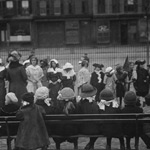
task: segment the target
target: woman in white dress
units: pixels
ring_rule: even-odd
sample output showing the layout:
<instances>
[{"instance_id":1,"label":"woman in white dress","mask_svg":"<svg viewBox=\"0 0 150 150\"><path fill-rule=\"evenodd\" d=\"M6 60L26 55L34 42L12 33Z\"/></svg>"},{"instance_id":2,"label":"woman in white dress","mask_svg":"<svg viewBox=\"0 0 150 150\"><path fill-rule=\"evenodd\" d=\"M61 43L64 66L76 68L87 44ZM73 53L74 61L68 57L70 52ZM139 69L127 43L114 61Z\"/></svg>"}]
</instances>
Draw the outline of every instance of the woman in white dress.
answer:
<instances>
[{"instance_id":1,"label":"woman in white dress","mask_svg":"<svg viewBox=\"0 0 150 150\"><path fill-rule=\"evenodd\" d=\"M42 68L38 65L38 60L34 55L32 58L31 56L30 62L31 64L26 68L26 72L28 77L28 81L27 88L28 92L32 92L35 93L36 89L37 89L42 86L41 79L43 76L43 72Z\"/></svg>"}]
</instances>

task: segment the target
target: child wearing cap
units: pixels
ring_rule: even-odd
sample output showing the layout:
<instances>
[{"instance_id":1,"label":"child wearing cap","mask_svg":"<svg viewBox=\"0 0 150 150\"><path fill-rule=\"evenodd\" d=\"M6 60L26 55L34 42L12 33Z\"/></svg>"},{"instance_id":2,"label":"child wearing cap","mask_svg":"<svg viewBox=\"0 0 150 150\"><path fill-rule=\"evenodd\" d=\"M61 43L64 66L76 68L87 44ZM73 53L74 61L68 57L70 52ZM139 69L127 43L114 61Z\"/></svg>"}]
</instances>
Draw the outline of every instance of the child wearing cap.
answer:
<instances>
[{"instance_id":1,"label":"child wearing cap","mask_svg":"<svg viewBox=\"0 0 150 150\"><path fill-rule=\"evenodd\" d=\"M100 109L100 113L105 114L114 114L121 113L121 111L117 102L114 98L114 95L111 89L107 88L105 88L105 89L101 91L100 95L99 99L100 97L100 103L98 103ZM121 150L125 150L123 135L122 127L120 123L104 123L102 129L104 130L102 131L104 135L105 135L107 139L107 143L106 148L107 150L111 150L111 142L112 138L118 138L120 142L120 148Z\"/></svg>"},{"instance_id":2,"label":"child wearing cap","mask_svg":"<svg viewBox=\"0 0 150 150\"><path fill-rule=\"evenodd\" d=\"M49 145L49 139L45 124L43 117L43 116L45 113L44 109L40 106L36 105L34 102L34 94L32 93L26 93L22 95L23 104L24 104L16 115L17 118L21 120L18 130L16 141L16 147L22 149L28 149L33 150L38 148L42 148L42 150L46 150L48 145Z\"/></svg>"},{"instance_id":3,"label":"child wearing cap","mask_svg":"<svg viewBox=\"0 0 150 150\"><path fill-rule=\"evenodd\" d=\"M129 91L125 93L124 99L125 107L120 111L123 113L143 113L143 109L137 106L136 105L137 101L137 97L135 93L133 91ZM130 150L131 149L130 142L131 138L135 137L136 135L136 127L135 123L128 121L128 122L123 124L123 130L126 140L126 146L127 150ZM135 148L138 148L138 142L139 138L136 138L135 141ZM139 125L139 129L138 130L139 132L143 130L142 129L141 125ZM140 135L142 133L139 133L139 137Z\"/></svg>"},{"instance_id":4,"label":"child wearing cap","mask_svg":"<svg viewBox=\"0 0 150 150\"><path fill-rule=\"evenodd\" d=\"M97 92L97 89L90 84L88 83L84 84L83 85L81 88L80 98L81 96L81 98L77 105L78 110L78 114L99 114L99 108L95 100L95 96ZM82 123L80 126L79 131L81 134L90 135L98 135L100 132L101 128L99 123ZM98 137L90 137L90 140L85 147L85 149L94 149L94 144Z\"/></svg>"},{"instance_id":5,"label":"child wearing cap","mask_svg":"<svg viewBox=\"0 0 150 150\"><path fill-rule=\"evenodd\" d=\"M68 116L70 114L75 114L77 110L76 107L76 102L75 95L74 91L70 88L69 87L65 87L60 91L58 96L57 99L57 114L64 114ZM56 148L59 149L60 149L60 144L63 142L67 141L74 144L74 149L78 149L78 139L77 137L71 138L68 137L72 135L77 135L78 133L78 125L74 125L66 123L62 125L56 125L54 124L52 132L57 135L62 135L65 137L61 138L53 138L56 144Z\"/></svg>"}]
</instances>

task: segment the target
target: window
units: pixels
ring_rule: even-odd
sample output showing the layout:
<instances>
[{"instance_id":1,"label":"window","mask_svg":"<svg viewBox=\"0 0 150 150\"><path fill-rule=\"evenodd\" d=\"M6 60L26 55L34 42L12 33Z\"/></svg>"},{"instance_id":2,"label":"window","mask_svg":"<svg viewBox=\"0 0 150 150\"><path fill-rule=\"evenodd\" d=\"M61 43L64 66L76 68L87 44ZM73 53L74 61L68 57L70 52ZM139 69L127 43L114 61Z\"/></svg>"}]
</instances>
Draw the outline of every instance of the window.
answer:
<instances>
[{"instance_id":1,"label":"window","mask_svg":"<svg viewBox=\"0 0 150 150\"><path fill-rule=\"evenodd\" d=\"M28 22L14 22L10 24L10 42L27 42L31 41L30 27L30 23Z\"/></svg>"},{"instance_id":2,"label":"window","mask_svg":"<svg viewBox=\"0 0 150 150\"><path fill-rule=\"evenodd\" d=\"M13 9L13 1L6 1L6 8L11 9Z\"/></svg>"},{"instance_id":3,"label":"window","mask_svg":"<svg viewBox=\"0 0 150 150\"><path fill-rule=\"evenodd\" d=\"M83 14L87 14L88 12L88 1L87 0L83 0L81 6L82 4L82 12Z\"/></svg>"},{"instance_id":4,"label":"window","mask_svg":"<svg viewBox=\"0 0 150 150\"><path fill-rule=\"evenodd\" d=\"M45 0L41 0L39 4L40 10L39 9L40 12L41 17L42 16L46 16L47 14L47 1Z\"/></svg>"},{"instance_id":5,"label":"window","mask_svg":"<svg viewBox=\"0 0 150 150\"><path fill-rule=\"evenodd\" d=\"M109 22L104 20L102 21L97 22L97 43L109 43L110 41L110 33Z\"/></svg>"},{"instance_id":6,"label":"window","mask_svg":"<svg viewBox=\"0 0 150 150\"><path fill-rule=\"evenodd\" d=\"M98 0L98 13L105 13L105 0Z\"/></svg>"},{"instance_id":7,"label":"window","mask_svg":"<svg viewBox=\"0 0 150 150\"><path fill-rule=\"evenodd\" d=\"M60 0L55 0L54 3L54 15L60 15L61 13L61 4Z\"/></svg>"},{"instance_id":8,"label":"window","mask_svg":"<svg viewBox=\"0 0 150 150\"><path fill-rule=\"evenodd\" d=\"M113 13L117 13L120 12L120 0L112 0L112 11Z\"/></svg>"},{"instance_id":9,"label":"window","mask_svg":"<svg viewBox=\"0 0 150 150\"><path fill-rule=\"evenodd\" d=\"M27 0L22 0L21 5L22 10L21 8L21 14L24 15L29 15L30 14L30 10L29 1Z\"/></svg>"},{"instance_id":10,"label":"window","mask_svg":"<svg viewBox=\"0 0 150 150\"><path fill-rule=\"evenodd\" d=\"M145 14L146 13L149 11L150 5L150 0L142 0L142 10Z\"/></svg>"},{"instance_id":11,"label":"window","mask_svg":"<svg viewBox=\"0 0 150 150\"><path fill-rule=\"evenodd\" d=\"M68 0L68 14L73 14L74 12L74 5L73 0Z\"/></svg>"},{"instance_id":12,"label":"window","mask_svg":"<svg viewBox=\"0 0 150 150\"><path fill-rule=\"evenodd\" d=\"M137 10L137 0L125 0L125 3L124 8L125 12L136 12Z\"/></svg>"}]
</instances>

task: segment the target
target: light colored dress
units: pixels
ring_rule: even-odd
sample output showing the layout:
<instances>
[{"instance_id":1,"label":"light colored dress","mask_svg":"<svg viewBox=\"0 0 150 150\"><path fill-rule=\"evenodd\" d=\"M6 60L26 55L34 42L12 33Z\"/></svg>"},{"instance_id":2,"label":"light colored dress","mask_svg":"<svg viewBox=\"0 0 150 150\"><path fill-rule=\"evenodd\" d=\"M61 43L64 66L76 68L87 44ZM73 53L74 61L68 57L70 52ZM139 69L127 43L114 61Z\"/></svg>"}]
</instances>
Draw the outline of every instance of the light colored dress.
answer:
<instances>
[{"instance_id":1,"label":"light colored dress","mask_svg":"<svg viewBox=\"0 0 150 150\"><path fill-rule=\"evenodd\" d=\"M42 86L41 79L44 75L43 72L42 68L38 65L34 66L33 65L29 65L26 69L26 71L28 78L27 90L28 92L32 92L35 93L36 89Z\"/></svg>"}]
</instances>

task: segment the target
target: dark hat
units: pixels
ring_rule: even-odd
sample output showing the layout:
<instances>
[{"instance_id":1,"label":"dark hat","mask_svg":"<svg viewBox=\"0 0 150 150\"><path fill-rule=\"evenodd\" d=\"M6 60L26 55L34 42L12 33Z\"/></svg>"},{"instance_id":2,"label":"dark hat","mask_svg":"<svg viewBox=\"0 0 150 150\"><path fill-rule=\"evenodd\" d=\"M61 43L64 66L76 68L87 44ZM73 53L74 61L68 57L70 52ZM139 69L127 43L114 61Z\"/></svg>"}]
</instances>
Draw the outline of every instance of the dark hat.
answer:
<instances>
[{"instance_id":1,"label":"dark hat","mask_svg":"<svg viewBox=\"0 0 150 150\"><path fill-rule=\"evenodd\" d=\"M34 93L30 92L26 92L28 93L24 93L22 96L22 100L27 102L31 104L34 103Z\"/></svg>"},{"instance_id":2,"label":"dark hat","mask_svg":"<svg viewBox=\"0 0 150 150\"><path fill-rule=\"evenodd\" d=\"M115 99L114 98L114 96L112 90L108 88L106 88L100 92L100 96L99 97L101 101L102 99L108 101Z\"/></svg>"},{"instance_id":3,"label":"dark hat","mask_svg":"<svg viewBox=\"0 0 150 150\"><path fill-rule=\"evenodd\" d=\"M127 105L135 105L137 101L137 99L136 95L133 91L129 91L125 93L124 99L124 103Z\"/></svg>"},{"instance_id":4,"label":"dark hat","mask_svg":"<svg viewBox=\"0 0 150 150\"><path fill-rule=\"evenodd\" d=\"M104 67L104 66L105 65L101 64L94 63L93 66L96 67L100 68L100 69Z\"/></svg>"},{"instance_id":5,"label":"dark hat","mask_svg":"<svg viewBox=\"0 0 150 150\"><path fill-rule=\"evenodd\" d=\"M147 62L144 60L137 60L135 63L135 65L143 65Z\"/></svg>"},{"instance_id":6,"label":"dark hat","mask_svg":"<svg viewBox=\"0 0 150 150\"><path fill-rule=\"evenodd\" d=\"M81 93L80 94L81 98L91 97L95 95L96 95L97 91L97 89L90 84L88 83L86 83L82 85L81 89Z\"/></svg>"}]
</instances>

